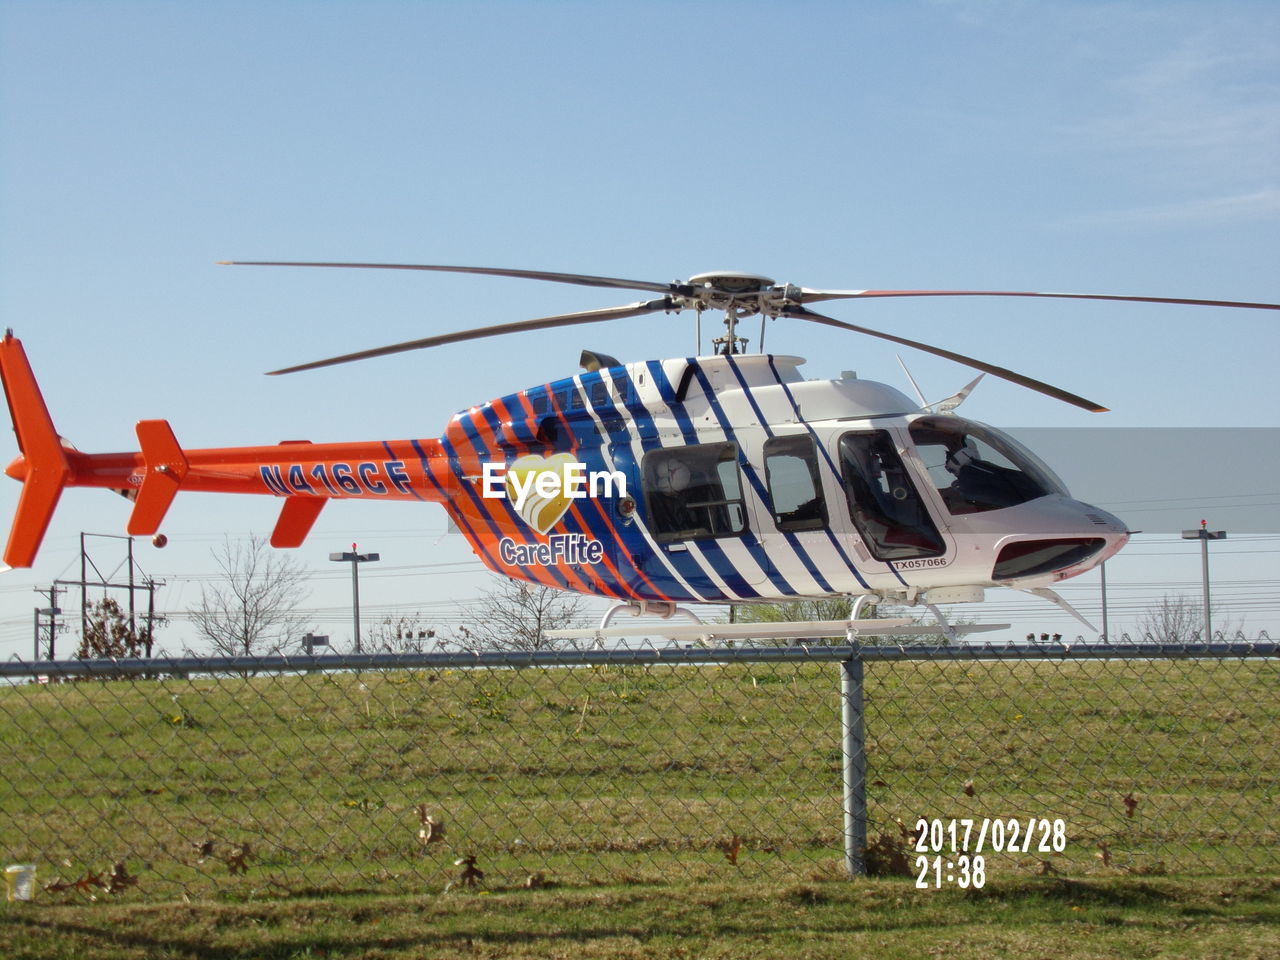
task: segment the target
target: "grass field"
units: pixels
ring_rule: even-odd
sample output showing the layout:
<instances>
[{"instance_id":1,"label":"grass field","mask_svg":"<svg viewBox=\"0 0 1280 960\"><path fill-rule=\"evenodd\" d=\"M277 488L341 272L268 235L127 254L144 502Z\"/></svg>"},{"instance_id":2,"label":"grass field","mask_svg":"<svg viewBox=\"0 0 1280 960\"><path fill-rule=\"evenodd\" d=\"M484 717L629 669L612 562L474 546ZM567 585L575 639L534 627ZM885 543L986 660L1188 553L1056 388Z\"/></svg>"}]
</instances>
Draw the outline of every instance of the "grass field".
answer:
<instances>
[{"instance_id":1,"label":"grass field","mask_svg":"<svg viewBox=\"0 0 1280 960\"><path fill-rule=\"evenodd\" d=\"M916 863L894 818L1045 818L1065 821L1065 851L988 852L983 891L917 890L913 876L851 882L843 878L838 667L832 664L422 671L91 682L0 688L0 853L8 863L36 863L40 882L83 880L120 861L137 882L112 896L99 887L47 891L4 912L0 956L415 956L582 956L824 956L873 947L887 958L927 941L949 957L1045 947L1044 956L1280 956L1276 935L1280 840L1277 796L1280 665L1275 661L869 663L866 718L870 835L899 867ZM418 805L446 824L443 842L422 844ZM475 855L485 886L463 890L455 859ZM1180 941L1207 947L1170 953Z\"/></svg>"},{"instance_id":2,"label":"grass field","mask_svg":"<svg viewBox=\"0 0 1280 960\"><path fill-rule=\"evenodd\" d=\"M843 958L872 955L878 960L915 960L920 957L1111 958L1266 960L1280 956L1280 885L1275 880L1135 878L1084 880L1042 878L1000 882L978 891L917 890L905 879L781 885L711 884L484 893L456 892L435 896L306 898L248 904L75 905L0 904L0 955L16 960L299 960L309 958L405 960L412 958Z\"/></svg>"}]
</instances>

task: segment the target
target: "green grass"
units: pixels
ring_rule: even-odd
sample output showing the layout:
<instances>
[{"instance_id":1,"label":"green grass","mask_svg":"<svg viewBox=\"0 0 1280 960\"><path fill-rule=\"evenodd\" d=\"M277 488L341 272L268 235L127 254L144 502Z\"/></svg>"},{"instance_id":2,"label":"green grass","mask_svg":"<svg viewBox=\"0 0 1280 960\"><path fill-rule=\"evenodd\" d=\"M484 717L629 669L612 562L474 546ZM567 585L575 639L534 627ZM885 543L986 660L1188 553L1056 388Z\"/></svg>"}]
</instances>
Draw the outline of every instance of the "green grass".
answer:
<instances>
[{"instance_id":1,"label":"green grass","mask_svg":"<svg viewBox=\"0 0 1280 960\"><path fill-rule=\"evenodd\" d=\"M322 896L440 895L458 877L457 856L475 853L492 889L514 891L536 873L575 892L677 883L685 892L707 883L775 893L796 882L829 884L842 876L840 701L836 665L545 669L190 678L0 688L1 854L7 863L37 863L41 882L82 878L122 859L139 883L115 898L125 904L189 900L227 905ZM870 836L901 845L897 818L914 827L915 818L1062 818L1068 827L1066 851L988 854L992 884L1071 878L1117 883L1128 877L1276 876L1280 855L1277 661L1227 662L901 663L867 665L867 735ZM419 844L419 804L448 824L444 844ZM231 869L227 858L238 845L251 845L246 872ZM81 894L41 892L40 905L78 904ZM734 835L742 839L736 864L722 851ZM524 905L542 894L512 893Z\"/></svg>"},{"instance_id":2,"label":"green grass","mask_svg":"<svg viewBox=\"0 0 1280 960\"><path fill-rule=\"evenodd\" d=\"M725 883L653 887L447 893L429 896L300 898L249 904L189 904L62 906L31 904L0 905L0 956L37 960L172 958L176 960L457 957L514 958L843 958L872 955L879 960L914 960L919 957L1234 958L1253 960L1280 955L1280 883L1259 878L1198 880L1116 878L1089 880L1045 878L1008 881L974 892L916 890L909 881L806 882L785 885Z\"/></svg>"}]
</instances>

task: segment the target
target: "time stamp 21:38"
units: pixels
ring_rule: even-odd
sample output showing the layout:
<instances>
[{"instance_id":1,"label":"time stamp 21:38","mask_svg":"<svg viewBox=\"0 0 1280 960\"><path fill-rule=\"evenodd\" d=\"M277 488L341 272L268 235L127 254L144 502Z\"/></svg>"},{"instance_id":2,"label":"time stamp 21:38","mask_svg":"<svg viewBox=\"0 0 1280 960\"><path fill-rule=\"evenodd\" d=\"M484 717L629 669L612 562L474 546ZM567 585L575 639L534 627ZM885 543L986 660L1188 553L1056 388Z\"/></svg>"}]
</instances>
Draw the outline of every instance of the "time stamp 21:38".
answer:
<instances>
[{"instance_id":1,"label":"time stamp 21:38","mask_svg":"<svg viewBox=\"0 0 1280 960\"><path fill-rule=\"evenodd\" d=\"M914 851L919 855L915 858L916 886L924 889L953 884L962 889L981 888L986 882L986 852L1029 853L1062 853L1067 845L1065 820L1032 817L1025 820L1015 818L951 819L920 819L916 822Z\"/></svg>"}]
</instances>

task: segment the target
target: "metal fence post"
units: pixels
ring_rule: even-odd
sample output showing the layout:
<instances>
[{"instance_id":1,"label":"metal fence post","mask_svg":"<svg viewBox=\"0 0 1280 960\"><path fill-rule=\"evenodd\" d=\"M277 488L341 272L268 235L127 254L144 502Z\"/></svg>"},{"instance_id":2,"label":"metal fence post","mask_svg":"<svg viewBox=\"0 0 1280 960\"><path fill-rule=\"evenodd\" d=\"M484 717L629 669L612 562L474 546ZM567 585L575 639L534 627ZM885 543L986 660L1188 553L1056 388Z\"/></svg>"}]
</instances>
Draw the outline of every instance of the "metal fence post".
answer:
<instances>
[{"instance_id":1,"label":"metal fence post","mask_svg":"<svg viewBox=\"0 0 1280 960\"><path fill-rule=\"evenodd\" d=\"M859 653L842 662L841 691L842 708L841 713L842 736L844 833L845 864L850 877L866 876L865 858L867 831L865 731L863 714L864 700L864 663Z\"/></svg>"}]
</instances>

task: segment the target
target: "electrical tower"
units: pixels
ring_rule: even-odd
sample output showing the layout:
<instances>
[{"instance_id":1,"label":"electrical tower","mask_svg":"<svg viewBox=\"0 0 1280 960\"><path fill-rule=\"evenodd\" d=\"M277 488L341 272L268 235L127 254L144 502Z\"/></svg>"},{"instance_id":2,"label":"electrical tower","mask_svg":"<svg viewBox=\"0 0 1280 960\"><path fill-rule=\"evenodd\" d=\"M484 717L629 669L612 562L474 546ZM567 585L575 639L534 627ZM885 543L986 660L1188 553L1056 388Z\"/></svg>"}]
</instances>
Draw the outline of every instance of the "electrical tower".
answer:
<instances>
[{"instance_id":1,"label":"electrical tower","mask_svg":"<svg viewBox=\"0 0 1280 960\"><path fill-rule=\"evenodd\" d=\"M146 592L145 614L144 657L152 656L153 630L156 618L155 603L155 589L165 583L144 575L136 564L132 537L122 535L82 533L80 535L80 563L81 575L78 580L54 580L55 588L79 587L81 606L81 637L88 636L89 600L89 587L127 591L127 610L129 629L132 636L138 636L138 592ZM100 565L89 552L88 537L126 541L126 558L104 573L105 564ZM127 567L126 580L116 581L122 567ZM95 578L89 576L91 570Z\"/></svg>"}]
</instances>

